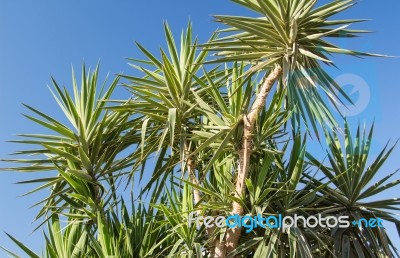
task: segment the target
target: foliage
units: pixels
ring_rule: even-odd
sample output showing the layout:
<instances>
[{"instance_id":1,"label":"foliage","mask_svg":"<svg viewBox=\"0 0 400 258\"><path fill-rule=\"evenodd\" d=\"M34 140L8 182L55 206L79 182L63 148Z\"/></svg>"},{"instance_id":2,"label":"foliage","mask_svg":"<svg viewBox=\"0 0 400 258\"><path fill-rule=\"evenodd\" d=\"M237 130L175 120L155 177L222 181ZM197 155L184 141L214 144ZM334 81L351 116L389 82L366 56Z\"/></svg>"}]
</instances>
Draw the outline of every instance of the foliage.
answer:
<instances>
[{"instance_id":1,"label":"foliage","mask_svg":"<svg viewBox=\"0 0 400 258\"><path fill-rule=\"evenodd\" d=\"M256 228L250 232L238 231L239 241L231 253L219 254L218 246L224 245L229 231L225 228L206 228L203 223L199 225L189 223L189 214L194 212L199 216L230 216L234 202L241 206L247 216L282 214L286 216L349 216L350 220L377 218L400 225L395 213L399 208L399 199L380 199L379 195L399 184L399 180L387 183L397 171L377 180L377 175L395 146L386 146L374 160L369 156L373 137L373 126L369 131L359 128L354 139L348 121L344 120L344 133L337 130L340 124L326 105L326 98L334 102L349 99L327 72L326 66L334 66L331 54L344 54L352 56L373 56L369 54L344 49L329 42L329 38L353 37L365 31L347 29L349 25L363 20L332 20L332 16L352 7L354 0L334 1L316 8L317 0L233 0L257 13L260 17L216 16L216 20L228 26L212 36L208 42L201 44L194 38L191 23L181 35L179 45L166 22L164 26L167 51L161 48L159 54L153 53L137 43L145 59L129 59L136 75L120 74L109 84L98 85L98 67L89 72L83 65L80 87L73 73L71 93L52 79L54 97L65 118L56 119L26 104L26 108L35 115L24 115L31 121L42 126L48 134L23 134L21 140L13 141L22 146L31 146L13 154L23 157L4 160L18 164L5 170L34 173L45 172L50 175L19 183L42 184L29 193L50 189L50 195L36 204L42 208L37 215L45 240L41 256L10 235L11 240L29 257L299 257L390 257L399 256L385 229L351 226L347 229L297 226L286 230ZM327 142L326 160L317 159L307 147L309 133L324 134ZM249 172L244 180L244 195L239 194L236 184L243 156L240 151L249 146ZM247 114L251 113L258 98L264 94L265 98L250 135L246 135ZM119 82L132 96L121 100L113 99L112 95ZM274 90L263 92L265 83L274 71L279 71L279 80L271 82ZM5 250L11 257L19 257L15 252ZM216 53L217 59L209 60L212 53ZM134 186L129 193L128 185Z\"/></svg>"}]
</instances>

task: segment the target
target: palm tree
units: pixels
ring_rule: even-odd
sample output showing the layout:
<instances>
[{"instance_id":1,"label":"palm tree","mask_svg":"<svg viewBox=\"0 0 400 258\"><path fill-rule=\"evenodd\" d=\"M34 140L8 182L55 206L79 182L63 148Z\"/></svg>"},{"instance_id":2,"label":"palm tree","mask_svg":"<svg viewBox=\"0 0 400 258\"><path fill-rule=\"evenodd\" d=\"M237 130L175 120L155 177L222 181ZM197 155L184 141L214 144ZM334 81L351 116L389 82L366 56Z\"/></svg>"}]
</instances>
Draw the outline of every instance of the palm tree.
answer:
<instances>
[{"instance_id":1,"label":"palm tree","mask_svg":"<svg viewBox=\"0 0 400 258\"><path fill-rule=\"evenodd\" d=\"M81 87L73 76L72 94L53 80L55 99L69 123L64 124L47 114L27 106L36 116L25 116L48 130L53 134L26 134L16 143L37 146L15 153L25 158L7 160L21 165L6 170L25 172L48 172L52 175L20 183L44 183L30 193L51 188L50 196L36 204L43 206L37 217L47 227L43 257L325 257L392 257L398 252L383 228L351 227L347 229L322 227L306 228L304 223L285 231L275 228L256 228L246 233L241 228L207 227L204 221L197 224L190 223L190 214L195 212L197 216L225 217L235 214L242 216L267 216L279 214L290 217L298 215L336 217L346 215L354 220L380 218L400 225L393 212L398 210L398 200L364 200L397 185L400 181L384 184L394 173L371 185L379 169L392 151L385 149L369 166L367 162L373 131L367 136L359 130L353 143L347 120L345 124L345 147L341 147L336 127L340 124L331 113L324 99L329 99L334 104L349 98L328 74L326 68L334 65L330 57L333 53L354 56L374 56L370 54L344 49L329 42L329 38L353 37L366 31L347 29L349 25L363 20L335 20L331 17L351 7L355 1L333 1L317 8L317 0L232 0L256 12L259 17L214 16L217 21L227 25L203 44L194 39L190 22L181 36L179 46L166 22L164 28L167 49L160 49L160 53L152 53L137 43L146 60L130 59L132 68L141 75L122 74L116 77L109 87L97 87L98 67L92 73L83 66ZM307 150L307 137L316 135L319 140L322 130L328 143L327 162L317 160ZM112 100L112 94L119 81L133 96L127 100ZM30 257L40 257L10 234L12 240ZM138 181L141 189L133 189L128 195L125 187ZM14 252L6 250L12 257L19 257ZM216 59L208 59L215 52Z\"/></svg>"}]
</instances>

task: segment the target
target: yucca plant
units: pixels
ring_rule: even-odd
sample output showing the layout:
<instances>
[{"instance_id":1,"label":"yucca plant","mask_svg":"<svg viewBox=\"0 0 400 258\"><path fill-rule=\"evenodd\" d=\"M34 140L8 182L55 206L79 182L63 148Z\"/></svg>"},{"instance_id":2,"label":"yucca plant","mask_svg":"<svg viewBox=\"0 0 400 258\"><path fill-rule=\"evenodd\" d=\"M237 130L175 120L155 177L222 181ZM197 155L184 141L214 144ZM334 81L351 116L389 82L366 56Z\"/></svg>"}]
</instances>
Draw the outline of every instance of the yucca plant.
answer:
<instances>
[{"instance_id":1,"label":"yucca plant","mask_svg":"<svg viewBox=\"0 0 400 258\"><path fill-rule=\"evenodd\" d=\"M9 236L24 252L27 255L34 258L45 257L51 258L88 257L91 250L87 248L89 235L82 223L73 219L69 219L65 224L61 223L58 215L53 215L51 221L48 222L48 234L44 234L45 238L45 249L40 256L10 235ZM7 251L10 256L15 257L21 257L11 251ZM65 226L64 230L61 229Z\"/></svg>"},{"instance_id":2,"label":"yucca plant","mask_svg":"<svg viewBox=\"0 0 400 258\"><path fill-rule=\"evenodd\" d=\"M303 224L286 230L274 228L254 228L246 233L239 227L230 228L206 227L204 221L191 225L189 215L194 212L199 217L276 215L291 216L347 216L353 220L378 218L400 225L394 212L400 208L398 199L378 200L377 194L398 185L400 181L384 184L395 172L375 182L377 172L393 150L387 146L369 166L367 162L372 139L372 131L368 134L359 130L354 141L346 120L342 147L336 120L326 102L352 101L329 75L327 68L334 67L333 54L356 56L375 56L371 54L344 49L330 42L330 38L354 37L367 31L347 29L352 24L363 20L335 20L333 16L353 6L353 0L335 1L319 6L316 0L232 0L254 12L257 17L215 16L215 20L228 26L212 35L208 42L201 44L193 37L192 24L188 24L178 42L168 25L164 23L166 49L161 48L159 53L152 53L139 43L138 47L145 59L129 58L136 75L120 74L109 84L98 85L98 67L91 73L82 68L82 80L80 88L73 75L72 94L53 80L54 96L68 123L62 123L50 115L27 106L35 115L25 116L46 129L49 134L25 134L15 143L37 147L14 153L24 158L5 160L19 165L6 170L25 172L47 172L51 175L20 183L43 183L32 192L51 189L50 196L36 204L42 207L36 219L43 219L38 228L47 223L43 257L253 257L394 257L397 253L384 228L350 227L346 229L320 227L307 228ZM328 141L327 161L316 160L307 150L306 138L315 136L321 141L323 134ZM130 99L113 100L111 95L119 82L131 95ZM12 240L30 257L40 257L10 235ZM13 258L19 255L6 250Z\"/></svg>"},{"instance_id":3,"label":"yucca plant","mask_svg":"<svg viewBox=\"0 0 400 258\"><path fill-rule=\"evenodd\" d=\"M377 174L395 147L388 144L379 153L375 160L369 161L373 134L373 125L368 133L366 129L358 128L356 136L353 140L349 124L345 121L344 140L342 142L336 133L328 133L326 138L328 143L327 158L330 164L324 164L310 154L308 154L311 163L319 169L332 183L320 190L324 200L321 204L324 209L324 213L348 216L351 221L359 221L363 218L369 219L378 217L394 223L398 227L400 222L395 216L400 201L396 198L382 200L375 197L377 195L400 184L400 180L386 182L398 172L390 173L381 179L377 180ZM357 224L348 229L335 228L331 234L335 242L334 254L338 256L344 251L349 255L360 257L390 257L394 251L398 255L396 245L392 243L382 227L365 227L365 221L363 225ZM314 185L322 185L320 180L312 179Z\"/></svg>"},{"instance_id":4,"label":"yucca plant","mask_svg":"<svg viewBox=\"0 0 400 258\"><path fill-rule=\"evenodd\" d=\"M322 126L329 125L336 127L336 123L320 94L322 90L332 102L348 97L327 73L322 65L333 65L328 55L336 53L345 54L356 56L369 54L344 49L329 42L327 38L351 37L363 31L347 30L348 25L361 20L328 20L334 15L351 7L355 1L335 1L319 7L315 7L317 0L298 1L258 0L233 0L239 4L244 6L262 16L255 17L215 16L217 21L225 24L229 27L220 32L229 34L225 37L219 38L203 45L221 57L214 62L248 61L250 67L247 72L250 75L256 72L265 71L265 75L262 83L258 90L251 108L244 110L243 120L245 128L242 141L242 148L239 152L240 157L236 183L236 198L242 196L246 190L245 181L250 172L250 158L252 151L252 142L254 126L268 96L273 89L274 84L278 81L278 87L287 88L287 106L292 107L295 112L292 122L295 129L301 120L310 122L316 133L317 127L315 122L319 121ZM220 246L222 253L229 253L237 246L241 233L239 229L234 229L228 232L225 246ZM244 209L239 203L233 202L232 213L243 215Z\"/></svg>"},{"instance_id":5,"label":"yucca plant","mask_svg":"<svg viewBox=\"0 0 400 258\"><path fill-rule=\"evenodd\" d=\"M246 215L254 217L261 213L264 217L279 215L288 216L300 215L306 217L316 214L317 211L316 206L320 201L316 194L325 186L323 185L316 187L312 184L303 185L303 180L309 169L304 159L306 152L305 140L300 135L296 135L291 149L287 141L282 147L281 151L277 154L265 153L264 157L260 157L260 162L251 165L252 175L246 180L246 184L250 198L250 206L251 210L247 209ZM324 233L325 229L321 228L314 228L312 232L303 225L299 225L284 232L282 229L258 229L247 236L242 235L240 240L241 244L229 255L235 256L241 254L251 255L255 257L293 257L297 256L304 257L322 257L329 253L331 237Z\"/></svg>"},{"instance_id":6,"label":"yucca plant","mask_svg":"<svg viewBox=\"0 0 400 258\"><path fill-rule=\"evenodd\" d=\"M167 23L164 23L164 30L168 51L160 50L160 59L150 52L137 42L138 47L148 60L139 60L131 58L133 68L142 73L143 77L120 75L128 80L124 85L132 94L133 98L129 101L113 101L124 105L111 107L111 109L122 115L135 114L132 122L137 125L135 118L139 117L141 125L140 133L141 137L140 146L136 152L141 155L136 165L145 164L148 158L155 154L159 157L151 179L144 188L144 192L150 189L153 183L161 178L165 179L169 175L174 172L174 168L179 165L182 173L187 172L192 182L197 183L202 175L196 174L194 157L187 157L196 147L195 143L188 138L200 116L199 110L199 101L201 94L201 87L207 79L212 80L217 84L225 77L225 71L214 68L209 71L203 70L201 65L207 56L208 51L197 51L197 39L193 38L191 22L181 35L180 46L176 45L173 35ZM160 166L166 155L170 155L167 166ZM200 201L200 194L194 189L196 203ZM164 184L165 180L160 180L160 189Z\"/></svg>"},{"instance_id":7,"label":"yucca plant","mask_svg":"<svg viewBox=\"0 0 400 258\"><path fill-rule=\"evenodd\" d=\"M20 247L24 254L30 257L47 257L51 258L88 257L165 257L169 255L171 250L174 253L180 250L173 249L174 245L178 246L180 239L177 237L170 237L167 231L174 230L166 221L165 214L142 202L134 203L132 197L128 206L122 198L117 209L110 209L102 214L98 214L96 223L97 227L89 227L80 220L69 218L64 222L63 217L54 214L47 224L47 231L44 235L45 241L44 249L41 255L37 254L28 247L10 235L8 235L14 243ZM4 249L11 257L21 257L14 252ZM168 205L166 198L161 198L164 200L158 205Z\"/></svg>"},{"instance_id":8,"label":"yucca plant","mask_svg":"<svg viewBox=\"0 0 400 258\"><path fill-rule=\"evenodd\" d=\"M128 114L111 113L104 110L106 100L110 97L118 82L118 78L114 79L108 88L105 83L99 88L98 83L98 67L92 72L87 72L83 65L81 86L79 87L73 74L72 80L73 96L66 89L62 89L54 79L52 80L55 92L51 91L57 104L64 114L69 124L63 124L56 119L32 107L25 106L37 116L24 115L30 120L48 130L49 134L24 134L19 136L25 139L13 141L22 145L31 145L36 147L14 153L14 155L30 155L26 159L10 159L5 161L17 163L23 165L6 169L9 170L23 172L39 172L48 171L49 176L35 180L29 180L19 183L44 183L27 194L31 194L45 188L51 188L50 196L35 204L43 206L36 219L46 215L50 219L52 214L61 214L85 221L89 220L96 222L97 212L103 212L116 196L116 189L118 178L131 163L131 158L118 156L123 150L135 142L134 138L141 139L127 131ZM69 213L72 207L75 213Z\"/></svg>"}]
</instances>

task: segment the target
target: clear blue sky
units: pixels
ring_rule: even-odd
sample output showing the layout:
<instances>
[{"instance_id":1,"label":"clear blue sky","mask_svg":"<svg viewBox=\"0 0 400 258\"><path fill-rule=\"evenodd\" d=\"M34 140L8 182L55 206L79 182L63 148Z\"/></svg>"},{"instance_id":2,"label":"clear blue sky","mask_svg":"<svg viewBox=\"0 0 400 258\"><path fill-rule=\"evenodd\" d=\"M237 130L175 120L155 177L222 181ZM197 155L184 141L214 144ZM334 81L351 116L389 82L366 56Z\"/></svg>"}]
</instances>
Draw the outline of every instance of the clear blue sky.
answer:
<instances>
[{"instance_id":1,"label":"clear blue sky","mask_svg":"<svg viewBox=\"0 0 400 258\"><path fill-rule=\"evenodd\" d=\"M132 42L138 41L155 52L163 42L162 20L167 20L175 31L179 32L186 24L189 18L193 21L195 32L203 42L219 25L212 22L211 14L244 14L248 12L226 0L193 0L103 1L89 0L85 1L17 0L0 0L0 158L6 158L7 154L18 149L18 145L4 142L16 138L12 135L19 133L40 133L41 128L34 126L20 115L24 110L21 103L26 103L39 109L57 116L58 112L54 110L55 105L46 86L50 82L49 75L52 74L60 82L67 85L70 81L70 69L73 64L77 71L83 60L93 67L100 59L103 77L106 73L131 72L124 58L138 56L138 51ZM340 77L345 84L367 85L367 91L363 90L352 97L361 104L369 104L356 116L350 117L351 123L376 121L375 146L380 149L388 139L400 139L400 84L397 77L400 72L400 59L389 59L371 58L367 59L337 58L337 64L342 70L331 72L334 77ZM355 40L348 40L341 42L348 48L400 56L399 21L400 0L364 1L340 16L350 18L367 18L372 20L361 26L376 32ZM36 210L27 208L46 194L17 198L32 187L12 184L33 176L1 172L0 177L0 230L11 233L38 251L43 242L41 232L30 235L36 224L31 224ZM382 171L382 176L400 167L400 146ZM4 234L0 232L0 245L17 251ZM386 194L383 198L400 197L400 187L396 190ZM125 95L121 89L121 96Z\"/></svg>"}]
</instances>

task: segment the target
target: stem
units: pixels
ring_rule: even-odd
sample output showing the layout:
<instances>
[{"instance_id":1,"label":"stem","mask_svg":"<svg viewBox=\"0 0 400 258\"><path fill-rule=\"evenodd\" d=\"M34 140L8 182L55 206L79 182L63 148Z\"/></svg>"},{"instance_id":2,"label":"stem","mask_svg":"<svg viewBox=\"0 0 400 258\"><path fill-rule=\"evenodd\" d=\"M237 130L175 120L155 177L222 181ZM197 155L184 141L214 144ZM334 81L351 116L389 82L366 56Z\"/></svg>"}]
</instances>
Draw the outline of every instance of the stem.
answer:
<instances>
[{"instance_id":1,"label":"stem","mask_svg":"<svg viewBox=\"0 0 400 258\"><path fill-rule=\"evenodd\" d=\"M266 100L274 84L281 74L283 70L279 67L275 67L273 71L267 76L253 104L249 113L244 115L243 119L244 123L244 131L241 149L239 151L239 162L235 193L235 197L241 199L245 193L246 189L245 181L249 174L250 158L253 150L251 145L253 130L258 116L262 109L264 108ZM226 253L228 254L234 250L238 245L241 233L241 228L233 228L227 230L226 243ZM240 216L244 216L244 207L239 203L234 201L232 207L232 214L237 214ZM224 256L215 256L218 257L226 257Z\"/></svg>"},{"instance_id":2,"label":"stem","mask_svg":"<svg viewBox=\"0 0 400 258\"><path fill-rule=\"evenodd\" d=\"M190 180L194 185L198 186L199 184L199 182L195 174L195 163L193 159L194 158L189 158L186 160L186 164L188 172L188 173ZM195 188L193 188L193 196L195 204L197 204L200 202L201 198L201 194L199 190ZM190 154L190 149L189 142L187 141L185 141L185 156L189 156ZM197 211L198 215L200 215L200 211Z\"/></svg>"},{"instance_id":3,"label":"stem","mask_svg":"<svg viewBox=\"0 0 400 258\"><path fill-rule=\"evenodd\" d=\"M213 258L225 258L226 256L226 243L217 239L216 242L215 250L214 252L214 256L210 256Z\"/></svg>"},{"instance_id":4,"label":"stem","mask_svg":"<svg viewBox=\"0 0 400 258\"><path fill-rule=\"evenodd\" d=\"M196 166L194 161L193 158L188 158L186 162L188 172L190 180L194 185L199 186L200 182L197 178L195 172L195 168ZM217 244L217 240L215 239L210 242L210 248L209 246L210 254L211 258L215 258L215 252ZM194 203L197 204L201 201L201 192L197 189L193 187L193 193ZM188 141L185 141L185 146L184 144L185 151L185 155L188 156L190 155L190 145ZM214 227L206 228L206 231L209 238L213 236L215 228L215 225ZM201 211L197 209L197 215L201 217ZM217 214L213 214L214 216Z\"/></svg>"},{"instance_id":5,"label":"stem","mask_svg":"<svg viewBox=\"0 0 400 258\"><path fill-rule=\"evenodd\" d=\"M190 158L187 163L188 170L190 179L193 184L197 186L198 184L199 186L199 182L196 177L195 172L195 167L194 163ZM193 188L194 203L197 204L200 202L201 198L201 194L199 190L195 188ZM200 212L199 210L198 212Z\"/></svg>"}]
</instances>

